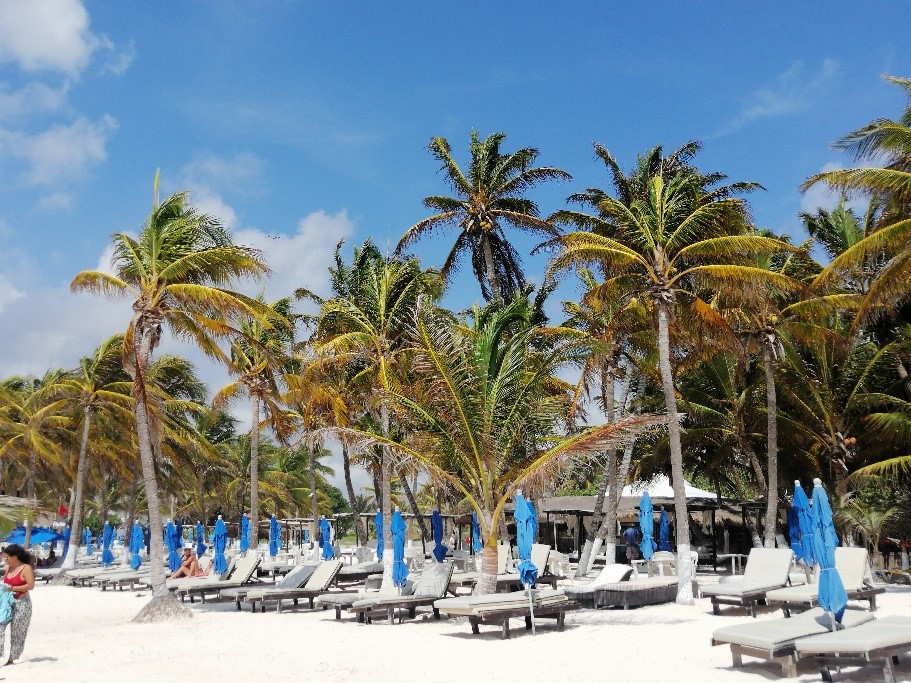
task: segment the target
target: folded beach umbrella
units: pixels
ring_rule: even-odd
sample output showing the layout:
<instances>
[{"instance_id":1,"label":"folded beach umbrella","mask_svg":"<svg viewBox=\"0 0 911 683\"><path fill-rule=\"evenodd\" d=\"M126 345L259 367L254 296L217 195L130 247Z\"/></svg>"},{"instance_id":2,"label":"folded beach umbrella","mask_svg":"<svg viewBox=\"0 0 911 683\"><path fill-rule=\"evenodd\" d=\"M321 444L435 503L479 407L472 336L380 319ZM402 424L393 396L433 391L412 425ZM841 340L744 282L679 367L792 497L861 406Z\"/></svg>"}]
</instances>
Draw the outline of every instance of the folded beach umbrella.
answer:
<instances>
[{"instance_id":1,"label":"folded beach umbrella","mask_svg":"<svg viewBox=\"0 0 911 683\"><path fill-rule=\"evenodd\" d=\"M382 512L377 510L375 521L377 540L376 552L378 561L382 561L384 550L384 524Z\"/></svg>"},{"instance_id":2,"label":"folded beach umbrella","mask_svg":"<svg viewBox=\"0 0 911 683\"><path fill-rule=\"evenodd\" d=\"M201 522L197 520L196 527L196 545L197 543L196 552L198 557L201 557L207 549L207 546L205 542L205 531Z\"/></svg>"},{"instance_id":3,"label":"folded beach umbrella","mask_svg":"<svg viewBox=\"0 0 911 683\"><path fill-rule=\"evenodd\" d=\"M165 528L165 543L169 551L168 560L169 572L175 572L180 567L181 559L178 551L181 545L175 525L169 520Z\"/></svg>"},{"instance_id":4,"label":"folded beach umbrella","mask_svg":"<svg viewBox=\"0 0 911 683\"><path fill-rule=\"evenodd\" d=\"M520 490L516 490L514 519L516 527L516 540L520 562L517 568L521 582L528 592L532 631L534 636L534 616L531 595L531 588L536 582L540 570L530 561L534 534L532 520L532 514Z\"/></svg>"},{"instance_id":5,"label":"folded beach umbrella","mask_svg":"<svg viewBox=\"0 0 911 683\"><path fill-rule=\"evenodd\" d=\"M115 559L111 550L111 546L114 539L114 531L109 522L106 522L104 528L102 537L103 539L103 544L101 560L101 565L106 567L112 564Z\"/></svg>"},{"instance_id":6,"label":"folded beach umbrella","mask_svg":"<svg viewBox=\"0 0 911 683\"><path fill-rule=\"evenodd\" d=\"M228 564L224 553L227 545L227 530L221 515L219 515L216 521L214 529L214 550L213 569L216 573L220 574L226 571Z\"/></svg>"},{"instance_id":7,"label":"folded beach umbrella","mask_svg":"<svg viewBox=\"0 0 911 683\"><path fill-rule=\"evenodd\" d=\"M798 510L792 505L787 512L788 533L790 546L798 560L802 558L803 554L803 549L801 543L800 533L799 514Z\"/></svg>"},{"instance_id":8,"label":"folded beach umbrella","mask_svg":"<svg viewBox=\"0 0 911 683\"><path fill-rule=\"evenodd\" d=\"M848 601L847 594L839 574L834 565L835 548L838 544L838 539L834 528L832 511L827 496L818 477L814 482L814 488L812 497L814 530L813 536L814 556L819 567L818 586L818 603L824 610L833 614L836 621L841 622Z\"/></svg>"},{"instance_id":9,"label":"folded beach umbrella","mask_svg":"<svg viewBox=\"0 0 911 683\"><path fill-rule=\"evenodd\" d=\"M71 536L71 527L66 527L63 531L62 535L63 541L63 547L62 558L65 558L67 553L69 549L70 540Z\"/></svg>"},{"instance_id":10,"label":"folded beach umbrella","mask_svg":"<svg viewBox=\"0 0 911 683\"><path fill-rule=\"evenodd\" d=\"M639 524L641 532L640 549L645 560L650 560L654 553L656 546L653 536L654 527L653 506L648 491L644 491L640 500L639 513Z\"/></svg>"},{"instance_id":11,"label":"folded beach umbrella","mask_svg":"<svg viewBox=\"0 0 911 683\"><path fill-rule=\"evenodd\" d=\"M530 516L529 521L532 531L532 543L537 542L538 526L538 518L536 510L531 500L526 498L526 504L528 508Z\"/></svg>"},{"instance_id":12,"label":"folded beach umbrella","mask_svg":"<svg viewBox=\"0 0 911 683\"><path fill-rule=\"evenodd\" d=\"M442 518L438 510L434 510L432 514L431 521L432 532L435 545L433 552L434 556L438 562L442 563L448 551L448 547L442 543L444 533L443 522Z\"/></svg>"},{"instance_id":13,"label":"folded beach umbrella","mask_svg":"<svg viewBox=\"0 0 911 683\"><path fill-rule=\"evenodd\" d=\"M103 542L103 532L99 532L95 538L95 550L100 552L102 550Z\"/></svg>"},{"instance_id":14,"label":"folded beach umbrella","mask_svg":"<svg viewBox=\"0 0 911 683\"><path fill-rule=\"evenodd\" d=\"M87 555L92 555L94 550L92 544L92 534L91 530L87 527L85 527L82 532L82 543L86 548Z\"/></svg>"},{"instance_id":15,"label":"folded beach umbrella","mask_svg":"<svg viewBox=\"0 0 911 683\"><path fill-rule=\"evenodd\" d=\"M183 525L180 521L175 521L175 526L177 534L178 539L181 547L183 546Z\"/></svg>"},{"instance_id":16,"label":"folded beach umbrella","mask_svg":"<svg viewBox=\"0 0 911 683\"><path fill-rule=\"evenodd\" d=\"M270 519L269 538L269 555L274 558L278 553L279 548L281 541L281 529L275 515L273 514Z\"/></svg>"},{"instance_id":17,"label":"folded beach umbrella","mask_svg":"<svg viewBox=\"0 0 911 683\"><path fill-rule=\"evenodd\" d=\"M397 587L405 587L409 570L404 560L405 537L406 525L399 511L396 509L392 515L390 526L393 542L393 584Z\"/></svg>"},{"instance_id":18,"label":"folded beach umbrella","mask_svg":"<svg viewBox=\"0 0 911 683\"><path fill-rule=\"evenodd\" d=\"M240 536L239 547L241 553L245 553L249 550L250 544L250 521L247 515L244 513L241 518L240 527Z\"/></svg>"},{"instance_id":19,"label":"folded beach umbrella","mask_svg":"<svg viewBox=\"0 0 911 683\"><path fill-rule=\"evenodd\" d=\"M144 536L142 527L138 522L134 522L130 538L129 549L131 554L130 561L130 568L135 571L141 566L142 562L139 554L143 548L144 542Z\"/></svg>"},{"instance_id":20,"label":"folded beach umbrella","mask_svg":"<svg viewBox=\"0 0 911 683\"><path fill-rule=\"evenodd\" d=\"M658 549L662 551L670 551L671 547L669 543L669 537L670 533L668 517L665 509L662 506L659 519L659 544Z\"/></svg>"},{"instance_id":21,"label":"folded beach umbrella","mask_svg":"<svg viewBox=\"0 0 911 683\"><path fill-rule=\"evenodd\" d=\"M334 550L332 546L331 532L331 528L328 520L323 516L320 520L319 524L320 532L321 558L325 560L335 559Z\"/></svg>"},{"instance_id":22,"label":"folded beach umbrella","mask_svg":"<svg viewBox=\"0 0 911 683\"><path fill-rule=\"evenodd\" d=\"M798 522L800 539L799 548L795 548L792 540L792 548L797 554L797 558L803 561L805 565L812 566L815 562L815 545L813 540L814 532L814 515L809 501L798 480L796 480L792 505L792 509L796 510Z\"/></svg>"},{"instance_id":23,"label":"folded beach umbrella","mask_svg":"<svg viewBox=\"0 0 911 683\"><path fill-rule=\"evenodd\" d=\"M150 554L151 539L151 535L150 526L146 526L143 531L143 536L145 549L147 555Z\"/></svg>"},{"instance_id":24,"label":"folded beach umbrella","mask_svg":"<svg viewBox=\"0 0 911 683\"><path fill-rule=\"evenodd\" d=\"M483 546L481 536L481 529L477 518L477 514L473 512L472 515L471 527L472 545L472 549L474 553L482 552Z\"/></svg>"}]
</instances>

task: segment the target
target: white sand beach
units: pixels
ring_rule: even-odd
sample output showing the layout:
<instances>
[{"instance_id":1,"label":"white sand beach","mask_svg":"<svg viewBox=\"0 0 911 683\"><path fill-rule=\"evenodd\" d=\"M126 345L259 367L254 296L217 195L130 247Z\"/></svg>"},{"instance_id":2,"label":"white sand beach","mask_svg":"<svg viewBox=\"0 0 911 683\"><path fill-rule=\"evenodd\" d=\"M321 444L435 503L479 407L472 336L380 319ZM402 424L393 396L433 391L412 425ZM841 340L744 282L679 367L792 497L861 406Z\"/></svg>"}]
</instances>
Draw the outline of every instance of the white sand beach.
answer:
<instances>
[{"instance_id":1,"label":"white sand beach","mask_svg":"<svg viewBox=\"0 0 911 683\"><path fill-rule=\"evenodd\" d=\"M630 610L579 610L568 614L566 631L556 632L551 621L543 621L534 637L514 621L512 639L501 642L498 628L482 626L481 635L473 636L465 619L420 618L397 625L338 622L330 611L237 612L232 602L190 605L194 618L166 624L138 625L129 621L148 599L148 594L40 585L33 593L34 617L22 661L0 670L0 681L185 681L189 680L256 681L450 681L571 680L581 673L616 682L663 680L757 682L780 679L776 665L747 659L745 668L733 670L728 647L709 647L713 629L750 618L732 607L722 616L713 616L708 599L699 600L693 608L671 604ZM880 600L879 614L908 614L911 609L911 587L890 587ZM881 671L870 669L860 673L853 669L838 676L839 681L882 681ZM799 681L820 681L817 670L804 661L799 668ZM899 681L911 681L911 663L906 658L898 668ZM763 608L759 619L779 618L781 612Z\"/></svg>"}]
</instances>

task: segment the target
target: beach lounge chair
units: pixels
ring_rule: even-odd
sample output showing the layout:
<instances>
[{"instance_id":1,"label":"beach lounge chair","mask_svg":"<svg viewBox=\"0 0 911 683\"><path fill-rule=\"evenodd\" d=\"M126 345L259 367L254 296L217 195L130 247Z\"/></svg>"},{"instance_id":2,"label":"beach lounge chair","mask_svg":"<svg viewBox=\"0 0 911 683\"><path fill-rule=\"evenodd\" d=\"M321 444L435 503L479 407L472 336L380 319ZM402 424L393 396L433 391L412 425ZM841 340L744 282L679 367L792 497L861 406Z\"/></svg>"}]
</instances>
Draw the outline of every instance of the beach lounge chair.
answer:
<instances>
[{"instance_id":1,"label":"beach lounge chair","mask_svg":"<svg viewBox=\"0 0 911 683\"><path fill-rule=\"evenodd\" d=\"M882 668L885 683L895 683L895 666L899 655L911 651L911 617L894 615L872 620L856 627L804 638L794 643L799 659L812 659L819 668L823 680L832 683L831 667L857 666L862 667L878 666Z\"/></svg>"},{"instance_id":2,"label":"beach lounge chair","mask_svg":"<svg viewBox=\"0 0 911 683\"><path fill-rule=\"evenodd\" d=\"M299 589L304 585L313 573L318 565L314 564L306 564L292 567L290 572L286 574L270 588L289 589ZM241 610L241 603L246 596L250 591L263 590L262 586L255 584L249 584L243 586L220 589L219 596L222 598L234 599L238 610Z\"/></svg>"},{"instance_id":3,"label":"beach lounge chair","mask_svg":"<svg viewBox=\"0 0 911 683\"><path fill-rule=\"evenodd\" d=\"M438 600L434 604L435 613L444 613L450 616L467 616L474 634L479 634L479 625L484 622L501 626L501 639L507 639L511 636L509 620L513 618L524 618L526 629L532 629L531 607L533 606L534 618L551 618L556 620L558 630L563 630L566 612L579 608L579 604L569 600L563 592L550 589L529 591L478 596L463 596Z\"/></svg>"},{"instance_id":4,"label":"beach lounge chair","mask_svg":"<svg viewBox=\"0 0 911 683\"><path fill-rule=\"evenodd\" d=\"M612 584L628 581L633 572L633 568L629 565L619 564L609 564L604 566L597 576L590 583L576 586L569 586L564 589L566 597L579 603L586 607L597 607L596 600L596 592L601 589Z\"/></svg>"},{"instance_id":5,"label":"beach lounge chair","mask_svg":"<svg viewBox=\"0 0 911 683\"><path fill-rule=\"evenodd\" d=\"M793 553L790 549L762 548L752 548L743 575L717 584L700 587L701 596L710 596L714 615L720 614L719 605L724 604L746 607L752 617L756 616L755 607L759 602L764 600L768 591L784 587L788 582Z\"/></svg>"},{"instance_id":6,"label":"beach lounge chair","mask_svg":"<svg viewBox=\"0 0 911 683\"><path fill-rule=\"evenodd\" d=\"M427 563L421 575L415 582L413 594L409 595L379 595L354 602L349 610L356 614L363 614L368 624L372 619L372 614L376 612L385 613L389 623L394 623L395 610L407 610L409 617L414 618L417 607L428 606L434 607L434 602L446 596L452 575L454 566L452 562L437 563ZM434 617L439 619L439 612L433 608Z\"/></svg>"},{"instance_id":7,"label":"beach lounge chair","mask_svg":"<svg viewBox=\"0 0 911 683\"><path fill-rule=\"evenodd\" d=\"M103 575L97 578L96 584L105 592L107 588L118 589L123 592L124 587L128 587L132 591L136 585L149 580L150 575L148 568L141 567L137 570L121 569L121 571Z\"/></svg>"},{"instance_id":8,"label":"beach lounge chair","mask_svg":"<svg viewBox=\"0 0 911 683\"><path fill-rule=\"evenodd\" d=\"M266 603L272 601L277 602L277 611L282 612L282 600L292 600L296 606L300 599L307 599L309 603L309 609L313 609L315 599L329 590L343 564L339 559L320 562L302 587L296 588L265 587L249 591L243 599L244 603L250 603L251 610L255 612L258 604L261 612L265 612Z\"/></svg>"},{"instance_id":9,"label":"beach lounge chair","mask_svg":"<svg viewBox=\"0 0 911 683\"><path fill-rule=\"evenodd\" d=\"M372 575L383 572L384 567L382 562L378 562L370 561L342 567L336 578L336 584L362 582Z\"/></svg>"},{"instance_id":10,"label":"beach lounge chair","mask_svg":"<svg viewBox=\"0 0 911 683\"><path fill-rule=\"evenodd\" d=\"M836 547L834 557L835 565L850 600L868 601L871 611L876 610L876 596L885 592L885 588L875 588L867 580L869 573L868 552L865 548L849 547ZM767 604L780 606L785 616L789 617L792 611L802 611L818 604L818 583L812 583L786 587L766 592L766 600Z\"/></svg>"},{"instance_id":11,"label":"beach lounge chair","mask_svg":"<svg viewBox=\"0 0 911 683\"><path fill-rule=\"evenodd\" d=\"M231 571L225 572L219 580L205 581L207 577L195 580L196 583L190 583L178 587L176 591L182 602L188 596L193 603L198 595L204 604L207 595L220 592L227 588L240 588L256 580L256 571L262 559L256 554L251 552L245 556L237 558ZM195 579L187 579L191 582Z\"/></svg>"},{"instance_id":12,"label":"beach lounge chair","mask_svg":"<svg viewBox=\"0 0 911 683\"><path fill-rule=\"evenodd\" d=\"M832 620L821 608L815 608L791 618L769 619L743 622L718 629L712 634L712 646L730 644L734 667L742 666L742 656L747 656L775 661L781 666L782 677L795 677L797 656L795 646L801 639L830 632ZM846 610L842 623L845 628L851 630L873 619L873 615L868 612L853 610Z\"/></svg>"},{"instance_id":13,"label":"beach lounge chair","mask_svg":"<svg viewBox=\"0 0 911 683\"><path fill-rule=\"evenodd\" d=\"M636 607L673 602L676 598L678 583L677 577L671 576L667 577L657 576L633 580L599 584L587 591L580 591L569 588L565 590L567 597L579 601L581 605L598 609L621 607L625 610Z\"/></svg>"},{"instance_id":14,"label":"beach lounge chair","mask_svg":"<svg viewBox=\"0 0 911 683\"><path fill-rule=\"evenodd\" d=\"M337 592L325 593L317 598L316 605L325 610L334 608L336 620L340 620L342 610L350 610L356 602L378 597L390 596L409 596L413 594L416 580L420 576L410 575L404 587L389 586L384 589L380 583L379 588L371 590L366 579L363 587L356 592ZM365 621L364 611L356 613L358 623ZM371 575L371 577L383 575Z\"/></svg>"}]
</instances>

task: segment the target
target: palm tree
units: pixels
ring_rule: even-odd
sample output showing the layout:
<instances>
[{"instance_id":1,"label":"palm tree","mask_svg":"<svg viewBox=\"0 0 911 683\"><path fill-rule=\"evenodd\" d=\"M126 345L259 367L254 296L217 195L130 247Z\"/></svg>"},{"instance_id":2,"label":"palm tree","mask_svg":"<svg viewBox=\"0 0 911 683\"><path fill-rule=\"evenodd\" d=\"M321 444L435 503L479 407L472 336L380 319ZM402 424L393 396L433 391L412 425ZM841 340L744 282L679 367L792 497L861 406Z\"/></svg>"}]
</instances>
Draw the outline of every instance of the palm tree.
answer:
<instances>
[{"instance_id":1,"label":"palm tree","mask_svg":"<svg viewBox=\"0 0 911 683\"><path fill-rule=\"evenodd\" d=\"M757 253L779 251L786 248L780 241L746 232L748 224L744 203L730 194L744 186L712 187L722 176L705 176L693 170L675 172L666 180L661 174L650 177L644 184L646 196L634 195L628 204L603 192L588 192L585 201L598 212L594 215L567 211L556 214L555 219L592 230L563 235L552 243L562 249L550 267L554 273L574 265L593 263L620 280L631 297L641 297L651 306L657 331L659 368L667 415L672 474L677 519L688 520L683 483L683 464L672 360L671 325L676 310L677 320L697 329L703 341L709 341L725 327L721 316L706 298L718 291L734 287L751 289L787 286L787 279L751 264ZM678 589L677 603L692 604L692 596L689 528L685 523L677 525L677 547L683 572Z\"/></svg>"},{"instance_id":2,"label":"palm tree","mask_svg":"<svg viewBox=\"0 0 911 683\"><path fill-rule=\"evenodd\" d=\"M157 173L152 211L136 239L125 233L114 233L112 264L115 272L83 271L71 283L72 291L87 291L113 297L132 297L133 313L124 337L122 362L133 380L134 414L151 530L151 576L153 599L137 616L139 621L156 620L187 612L166 588L162 560L162 531L160 499L155 463L160 449L160 424L150 410L149 384L146 376L153 353L160 343L163 325L167 325L175 335L191 340L207 354L223 362L228 360L217 344L218 339L233 337L241 333L231 322L242 316L275 321L276 315L257 301L224 288L238 278L261 276L269 272L258 251L234 244L229 233L211 217L200 213L189 204L187 192L178 192L159 202Z\"/></svg>"},{"instance_id":3,"label":"palm tree","mask_svg":"<svg viewBox=\"0 0 911 683\"><path fill-rule=\"evenodd\" d=\"M437 230L455 226L460 232L441 270L444 281L448 281L466 255L470 258L473 271L480 284L484 299L510 297L525 285L520 258L503 229L507 226L517 230L550 237L558 234L553 225L540 217L537 205L524 195L531 187L548 180L572 178L568 173L553 167L532 167L539 153L537 149L528 147L509 153L501 152L501 146L506 137L504 133L494 133L481 140L477 131L472 131L469 144L470 160L466 174L452 158L450 142L441 137L432 138L429 147L431 154L440 162L447 181L455 192L456 197L432 196L424 198L424 205L437 213L416 223L400 239L396 253L402 253L411 243Z\"/></svg>"}]
</instances>

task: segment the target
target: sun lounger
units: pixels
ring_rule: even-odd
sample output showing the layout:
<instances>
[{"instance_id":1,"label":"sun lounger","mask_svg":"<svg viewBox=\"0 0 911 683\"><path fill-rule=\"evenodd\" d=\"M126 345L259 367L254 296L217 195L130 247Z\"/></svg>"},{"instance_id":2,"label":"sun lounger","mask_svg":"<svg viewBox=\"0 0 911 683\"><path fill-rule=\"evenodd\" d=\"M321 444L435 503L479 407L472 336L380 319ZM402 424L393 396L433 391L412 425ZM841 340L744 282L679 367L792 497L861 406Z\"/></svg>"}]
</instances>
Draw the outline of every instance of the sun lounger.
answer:
<instances>
[{"instance_id":1,"label":"sun lounger","mask_svg":"<svg viewBox=\"0 0 911 683\"><path fill-rule=\"evenodd\" d=\"M628 581L633 571L632 566L620 564L609 564L604 566L597 576L590 583L576 586L569 586L564 589L566 596L570 599L580 603L585 607L597 607L595 601L597 591L603 589L611 584Z\"/></svg>"},{"instance_id":2,"label":"sun lounger","mask_svg":"<svg viewBox=\"0 0 911 683\"><path fill-rule=\"evenodd\" d=\"M547 590L531 590L529 595L529 591L515 592L507 595L495 594L480 596L466 596L437 600L434 604L435 613L439 612L454 616L467 616L474 634L478 634L480 623L495 624L501 626L501 638L508 639L510 634L509 620L513 618L525 618L526 629L531 629L532 611L533 606L534 618L551 618L556 620L558 630L563 630L566 612L578 608L579 604L567 599L563 591Z\"/></svg>"},{"instance_id":3,"label":"sun lounger","mask_svg":"<svg viewBox=\"0 0 911 683\"><path fill-rule=\"evenodd\" d=\"M196 583L191 583L178 587L176 591L182 602L188 596L192 603L198 595L205 604L207 594L218 593L227 588L238 588L246 585L255 579L257 569L262 559L254 553L250 553L244 557L238 558L234 564L233 571L226 572L220 580L208 581L201 579L195 579Z\"/></svg>"},{"instance_id":4,"label":"sun lounger","mask_svg":"<svg viewBox=\"0 0 911 683\"><path fill-rule=\"evenodd\" d=\"M356 602L351 606L350 611L356 614L363 614L364 618L369 624L372 620L372 614L376 612L385 613L389 623L394 623L394 617L397 610L407 610L409 617L414 618L418 607L429 606L433 607L434 602L446 596L454 567L453 562L435 563L426 564L420 577L415 581L413 594L409 595L397 595L369 597ZM435 618L439 618L439 613L434 607L433 612Z\"/></svg>"},{"instance_id":5,"label":"sun lounger","mask_svg":"<svg viewBox=\"0 0 911 683\"><path fill-rule=\"evenodd\" d=\"M308 599L310 609L313 609L315 598L328 591L342 567L342 562L338 560L328 560L318 564L303 587L297 588L264 587L249 591L242 601L251 604L251 610L255 612L258 603L261 612L265 612L266 602L273 601L277 603L277 611L282 612L282 600L292 600L296 606L300 599Z\"/></svg>"},{"instance_id":6,"label":"sun lounger","mask_svg":"<svg viewBox=\"0 0 911 683\"><path fill-rule=\"evenodd\" d=\"M851 600L868 601L871 611L876 610L876 596L883 593L886 589L874 587L866 581L869 573L868 552L865 548L849 547L837 547L834 552L835 567ZM780 606L785 616L789 617L792 611L802 611L818 604L818 583L791 586L770 591L766 595L766 603Z\"/></svg>"},{"instance_id":7,"label":"sun lounger","mask_svg":"<svg viewBox=\"0 0 911 683\"><path fill-rule=\"evenodd\" d=\"M143 581L148 581L150 576L148 568L144 567L134 570L125 569L121 566L118 571L102 575L96 577L94 583L104 591L108 588L117 588L122 591L126 585L131 591L135 585Z\"/></svg>"},{"instance_id":8,"label":"sun lounger","mask_svg":"<svg viewBox=\"0 0 911 683\"><path fill-rule=\"evenodd\" d=\"M343 566L336 578L336 583L347 583L362 582L372 575L383 572L384 568L382 562L374 562L364 562L353 565Z\"/></svg>"},{"instance_id":9,"label":"sun lounger","mask_svg":"<svg viewBox=\"0 0 911 683\"><path fill-rule=\"evenodd\" d=\"M627 609L649 605L662 604L674 601L677 593L678 579L674 576L663 577L657 576L628 581L624 580L612 583L604 583L593 586L571 587L565 589L566 596L584 606L598 609L616 607Z\"/></svg>"},{"instance_id":10,"label":"sun lounger","mask_svg":"<svg viewBox=\"0 0 911 683\"><path fill-rule=\"evenodd\" d=\"M832 682L830 667L859 666L863 667L878 666L882 668L885 683L895 683L894 665L900 655L911 651L911 617L895 615L869 621L856 627L805 638L797 641L795 645L798 656L802 659L810 658L816 662L824 681Z\"/></svg>"},{"instance_id":11,"label":"sun lounger","mask_svg":"<svg viewBox=\"0 0 911 683\"><path fill-rule=\"evenodd\" d=\"M363 588L355 592L337 592L325 593L317 598L316 605L326 610L334 607L336 620L340 620L342 610L350 610L356 602L378 597L391 596L409 596L413 594L415 587L415 583L412 579L420 578L409 574L409 578L404 587L398 587L390 586L384 589L381 585L378 590L370 590L366 580ZM364 612L356 613L358 623L365 621Z\"/></svg>"},{"instance_id":12,"label":"sun lounger","mask_svg":"<svg viewBox=\"0 0 911 683\"><path fill-rule=\"evenodd\" d=\"M831 617L820 608L815 608L791 618L769 619L744 622L718 629L712 634L712 646L730 644L734 667L741 667L743 655L756 658L771 660L780 664L783 677L795 677L797 656L795 646L800 640L812 636L829 633L831 629ZM847 609L843 618L843 627L851 630L873 619L873 615L867 612Z\"/></svg>"},{"instance_id":13,"label":"sun lounger","mask_svg":"<svg viewBox=\"0 0 911 683\"><path fill-rule=\"evenodd\" d=\"M719 604L745 606L751 615L755 617L755 607L760 601L764 600L768 591L784 587L788 582L793 553L790 549L760 548L753 548L750 553L744 573L741 577L721 583L700 587L700 591L703 596L710 596L714 614L720 614Z\"/></svg>"},{"instance_id":14,"label":"sun lounger","mask_svg":"<svg viewBox=\"0 0 911 683\"><path fill-rule=\"evenodd\" d=\"M298 589L303 586L314 572L317 566L316 564L306 564L292 567L290 571L280 580L274 584L273 588L288 589ZM256 585L246 585L248 586L233 587L220 590L220 597L234 599L238 610L241 610L241 603L246 596L250 591L261 590L263 587Z\"/></svg>"}]
</instances>

